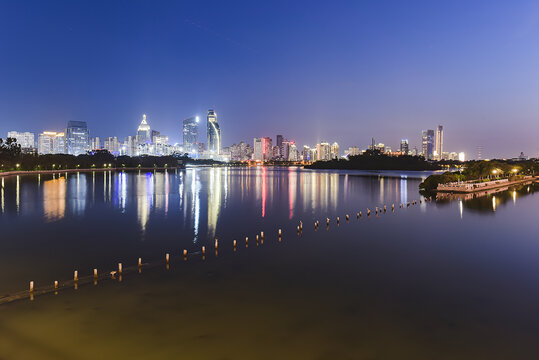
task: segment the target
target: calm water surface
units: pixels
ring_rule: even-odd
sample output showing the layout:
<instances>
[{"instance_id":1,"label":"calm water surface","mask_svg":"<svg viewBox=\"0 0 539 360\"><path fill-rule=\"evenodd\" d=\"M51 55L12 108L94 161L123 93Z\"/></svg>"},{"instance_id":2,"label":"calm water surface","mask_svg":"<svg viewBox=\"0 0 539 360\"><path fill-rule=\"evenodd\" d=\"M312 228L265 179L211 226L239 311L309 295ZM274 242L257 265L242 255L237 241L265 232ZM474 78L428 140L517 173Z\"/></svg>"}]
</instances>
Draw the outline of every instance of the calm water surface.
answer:
<instances>
[{"instance_id":1,"label":"calm water surface","mask_svg":"<svg viewBox=\"0 0 539 360\"><path fill-rule=\"evenodd\" d=\"M83 277L96 268L105 273L115 269L119 261L127 268L136 266L138 257L157 266L123 274L122 281L109 279L47 295L0 306L0 359L75 359L118 358L143 359L167 356L207 359L372 359L537 358L539 329L539 294L538 185L527 185L474 198L448 196L400 210L397 204L419 199L418 185L427 174L389 173L368 177L363 172L310 171L293 168L196 168L180 171L149 173L88 173L11 177L0 180L0 294L11 294L26 289L31 279L39 287L70 280L76 268ZM395 203L395 211L375 215L374 208ZM164 253L172 254L169 268L164 267ZM265 239L257 244L255 235L264 230ZM299 237L295 227L303 220L304 230ZM212 248L216 237L220 239L218 253ZM183 261L183 248L189 251L188 261ZM284 232L280 242L277 235L279 227ZM314 220L320 220L320 228L315 231ZM325 223L326 216L332 219L328 228ZM366 208L374 211L367 219ZM206 257L199 252L206 245Z\"/></svg>"}]
</instances>

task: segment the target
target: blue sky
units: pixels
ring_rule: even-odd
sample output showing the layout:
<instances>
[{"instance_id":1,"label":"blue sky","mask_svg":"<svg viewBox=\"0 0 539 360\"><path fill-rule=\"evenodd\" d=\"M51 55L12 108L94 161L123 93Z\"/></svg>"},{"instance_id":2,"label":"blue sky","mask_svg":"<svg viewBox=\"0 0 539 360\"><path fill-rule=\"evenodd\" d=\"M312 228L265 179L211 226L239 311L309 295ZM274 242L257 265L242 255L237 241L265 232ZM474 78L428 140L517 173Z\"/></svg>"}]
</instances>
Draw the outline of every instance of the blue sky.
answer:
<instances>
[{"instance_id":1,"label":"blue sky","mask_svg":"<svg viewBox=\"0 0 539 360\"><path fill-rule=\"evenodd\" d=\"M401 138L408 138L412 146L419 146L421 130L444 124L446 151L464 151L473 158L480 144L486 157L513 157L522 152L539 157L539 3L531 1L293 1L249 2L227 1L0 1L0 136L5 136L8 130L35 131L61 129L70 120L87 121L93 136L124 136L134 134L144 112L151 126L170 137L175 142L180 140L181 120L194 114L203 117L207 108L216 108L221 126L224 145L279 134L303 144L314 145L318 141L338 141L342 148L354 145L366 148L372 137L396 149ZM205 129L202 125L200 141L205 142Z\"/></svg>"}]
</instances>

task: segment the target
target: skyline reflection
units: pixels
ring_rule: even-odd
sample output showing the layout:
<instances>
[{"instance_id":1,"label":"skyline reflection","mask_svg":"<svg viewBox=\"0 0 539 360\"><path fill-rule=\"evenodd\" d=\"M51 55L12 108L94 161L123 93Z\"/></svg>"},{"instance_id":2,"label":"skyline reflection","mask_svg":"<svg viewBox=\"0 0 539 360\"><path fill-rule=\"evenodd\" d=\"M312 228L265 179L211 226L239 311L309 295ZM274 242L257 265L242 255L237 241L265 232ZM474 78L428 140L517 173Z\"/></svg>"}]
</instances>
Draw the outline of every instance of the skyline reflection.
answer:
<instances>
[{"instance_id":1,"label":"skyline reflection","mask_svg":"<svg viewBox=\"0 0 539 360\"><path fill-rule=\"evenodd\" d=\"M0 192L0 213L22 216L40 211L34 204L33 197L41 197L43 223L59 221L69 216L81 217L92 211L116 211L123 216L136 218L141 237L145 238L148 227L155 221L171 220L179 236L192 237L193 243L218 236L220 224L228 224L236 218L239 210L251 220L258 221L281 219L279 221L319 216L346 211L352 213L370 207L404 203L422 198L418 192L419 179L377 176L367 177L345 172L313 171L291 168L250 167L240 168L212 167L199 167L176 172L104 172L44 175L37 177L26 176L3 178ZM457 209L458 215L462 219L468 209L492 214L508 200L515 204L519 197L536 190L537 184L524 187L484 194L439 195L435 204L442 206L458 199ZM420 208L425 211L426 203Z\"/></svg>"}]
</instances>

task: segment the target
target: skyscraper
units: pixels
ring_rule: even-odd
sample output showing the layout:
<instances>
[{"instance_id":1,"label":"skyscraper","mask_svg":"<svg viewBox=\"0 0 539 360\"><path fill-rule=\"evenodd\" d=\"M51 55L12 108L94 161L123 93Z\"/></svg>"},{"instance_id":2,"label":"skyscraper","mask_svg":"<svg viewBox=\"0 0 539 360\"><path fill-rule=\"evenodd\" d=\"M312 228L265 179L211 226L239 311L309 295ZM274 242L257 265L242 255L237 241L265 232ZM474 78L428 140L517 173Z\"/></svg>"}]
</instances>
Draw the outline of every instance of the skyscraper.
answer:
<instances>
[{"instance_id":1,"label":"skyscraper","mask_svg":"<svg viewBox=\"0 0 539 360\"><path fill-rule=\"evenodd\" d=\"M408 155L409 153L409 144L407 139L402 139L401 142L400 147L400 151L402 155Z\"/></svg>"},{"instance_id":2,"label":"skyscraper","mask_svg":"<svg viewBox=\"0 0 539 360\"><path fill-rule=\"evenodd\" d=\"M140 144L144 144L151 143L151 129L146 119L146 114L143 114L143 117L141 122L137 130L137 143Z\"/></svg>"},{"instance_id":3,"label":"skyscraper","mask_svg":"<svg viewBox=\"0 0 539 360\"><path fill-rule=\"evenodd\" d=\"M198 116L196 117L191 117L183 120L183 142L184 152L189 153L196 152L197 148L196 143L197 145L198 139L198 126L199 120Z\"/></svg>"},{"instance_id":4,"label":"skyscraper","mask_svg":"<svg viewBox=\"0 0 539 360\"><path fill-rule=\"evenodd\" d=\"M283 136L281 135L276 135L276 146L278 147L279 151L279 153L277 157L282 157L284 153L283 144Z\"/></svg>"},{"instance_id":5,"label":"skyscraper","mask_svg":"<svg viewBox=\"0 0 539 360\"><path fill-rule=\"evenodd\" d=\"M209 109L207 113L207 148L210 153L215 154L219 154L221 147L221 131L217 119L217 114L213 109Z\"/></svg>"},{"instance_id":6,"label":"skyscraper","mask_svg":"<svg viewBox=\"0 0 539 360\"><path fill-rule=\"evenodd\" d=\"M438 160L442 159L443 151L443 127L442 125L438 125L436 132L436 150L437 158Z\"/></svg>"},{"instance_id":7,"label":"skyscraper","mask_svg":"<svg viewBox=\"0 0 539 360\"><path fill-rule=\"evenodd\" d=\"M422 133L422 155L428 160L432 160L433 158L434 144L434 130L423 130Z\"/></svg>"},{"instance_id":8,"label":"skyscraper","mask_svg":"<svg viewBox=\"0 0 539 360\"><path fill-rule=\"evenodd\" d=\"M89 149L90 142L89 131L87 127L87 123L80 121L69 121L66 131L66 143L67 153L72 155L76 155L85 154Z\"/></svg>"}]
</instances>

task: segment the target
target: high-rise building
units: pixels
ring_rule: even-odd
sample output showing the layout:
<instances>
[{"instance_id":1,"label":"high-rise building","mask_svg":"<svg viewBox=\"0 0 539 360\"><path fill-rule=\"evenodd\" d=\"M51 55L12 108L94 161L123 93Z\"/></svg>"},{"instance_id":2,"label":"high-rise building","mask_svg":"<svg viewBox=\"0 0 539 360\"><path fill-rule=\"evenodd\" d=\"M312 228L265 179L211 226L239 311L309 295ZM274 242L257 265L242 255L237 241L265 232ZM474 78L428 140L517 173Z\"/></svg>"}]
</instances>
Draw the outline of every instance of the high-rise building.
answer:
<instances>
[{"instance_id":1,"label":"high-rise building","mask_svg":"<svg viewBox=\"0 0 539 360\"><path fill-rule=\"evenodd\" d=\"M207 113L207 148L210 153L215 154L219 154L221 147L221 131L217 119L217 114L213 109L209 109Z\"/></svg>"},{"instance_id":2,"label":"high-rise building","mask_svg":"<svg viewBox=\"0 0 539 360\"><path fill-rule=\"evenodd\" d=\"M279 153L276 159L283 156L283 135L276 135L276 145L279 149Z\"/></svg>"},{"instance_id":3,"label":"high-rise building","mask_svg":"<svg viewBox=\"0 0 539 360\"><path fill-rule=\"evenodd\" d=\"M293 142L292 141L289 148L289 152L288 161L293 161L291 162L299 161L299 152L298 152L296 144Z\"/></svg>"},{"instance_id":4,"label":"high-rise building","mask_svg":"<svg viewBox=\"0 0 539 360\"><path fill-rule=\"evenodd\" d=\"M119 142L117 137L108 137L104 139L104 144L103 149L108 150L111 154L115 155L119 155L120 153L120 142Z\"/></svg>"},{"instance_id":5,"label":"high-rise building","mask_svg":"<svg viewBox=\"0 0 539 360\"><path fill-rule=\"evenodd\" d=\"M331 159L338 159L340 156L340 148L337 142L334 142L331 146Z\"/></svg>"},{"instance_id":6,"label":"high-rise building","mask_svg":"<svg viewBox=\"0 0 539 360\"><path fill-rule=\"evenodd\" d=\"M121 154L123 155L132 156L136 156L137 154L137 145L136 136L127 136L129 137L125 138L124 143L121 149Z\"/></svg>"},{"instance_id":7,"label":"high-rise building","mask_svg":"<svg viewBox=\"0 0 539 360\"><path fill-rule=\"evenodd\" d=\"M257 161L266 161L271 160L273 152L272 151L272 139L268 137L264 137L260 138L254 138L254 144L253 149L254 147L253 159Z\"/></svg>"},{"instance_id":8,"label":"high-rise building","mask_svg":"<svg viewBox=\"0 0 539 360\"><path fill-rule=\"evenodd\" d=\"M400 151L402 155L408 155L409 153L409 144L408 139L402 139L400 145Z\"/></svg>"},{"instance_id":9,"label":"high-rise building","mask_svg":"<svg viewBox=\"0 0 539 360\"><path fill-rule=\"evenodd\" d=\"M318 143L316 147L317 158L315 158L319 161L327 161L331 159L331 147L329 143L325 142L321 143Z\"/></svg>"},{"instance_id":10,"label":"high-rise building","mask_svg":"<svg viewBox=\"0 0 539 360\"><path fill-rule=\"evenodd\" d=\"M146 119L146 114L143 114L143 117L141 122L137 130L137 144L146 144L151 143L151 129Z\"/></svg>"},{"instance_id":11,"label":"high-rise building","mask_svg":"<svg viewBox=\"0 0 539 360\"><path fill-rule=\"evenodd\" d=\"M433 158L434 146L434 130L423 130L422 135L422 155L428 160L432 160Z\"/></svg>"},{"instance_id":12,"label":"high-rise building","mask_svg":"<svg viewBox=\"0 0 539 360\"><path fill-rule=\"evenodd\" d=\"M87 127L87 123L82 121L69 121L66 131L66 141L67 153L73 155L77 155L84 154L88 151L90 146L90 142L89 131Z\"/></svg>"},{"instance_id":13,"label":"high-rise building","mask_svg":"<svg viewBox=\"0 0 539 360\"><path fill-rule=\"evenodd\" d=\"M22 149L31 149L35 148L35 134L30 132L26 132L10 131L7 136L8 138L12 138L16 139L18 144L20 145Z\"/></svg>"},{"instance_id":14,"label":"high-rise building","mask_svg":"<svg viewBox=\"0 0 539 360\"><path fill-rule=\"evenodd\" d=\"M311 162L315 160L314 156L313 155L313 149L306 145L303 146L302 158L304 162Z\"/></svg>"},{"instance_id":15,"label":"high-rise building","mask_svg":"<svg viewBox=\"0 0 539 360\"><path fill-rule=\"evenodd\" d=\"M283 140L280 147L280 159L286 161L287 161L289 157L290 149L291 142L287 140Z\"/></svg>"},{"instance_id":16,"label":"high-rise building","mask_svg":"<svg viewBox=\"0 0 539 360\"><path fill-rule=\"evenodd\" d=\"M198 150L196 145L198 141L198 126L199 120L198 116L196 117L191 117L183 120L183 144L184 152L188 153L192 153Z\"/></svg>"},{"instance_id":17,"label":"high-rise building","mask_svg":"<svg viewBox=\"0 0 539 360\"><path fill-rule=\"evenodd\" d=\"M443 127L442 125L438 125L437 127L436 134L436 151L438 159L438 160L442 158L443 152Z\"/></svg>"},{"instance_id":18,"label":"high-rise building","mask_svg":"<svg viewBox=\"0 0 539 360\"><path fill-rule=\"evenodd\" d=\"M95 138L91 138L90 143L90 150L97 150L101 149L101 145L100 138L98 137L93 137Z\"/></svg>"},{"instance_id":19,"label":"high-rise building","mask_svg":"<svg viewBox=\"0 0 539 360\"><path fill-rule=\"evenodd\" d=\"M66 153L66 141L65 132L60 132L46 131L38 135L38 154L62 154Z\"/></svg>"},{"instance_id":20,"label":"high-rise building","mask_svg":"<svg viewBox=\"0 0 539 360\"><path fill-rule=\"evenodd\" d=\"M67 153L67 144L66 137L64 132L58 132L54 137L53 149L53 153L58 154L63 154Z\"/></svg>"},{"instance_id":21,"label":"high-rise building","mask_svg":"<svg viewBox=\"0 0 539 360\"><path fill-rule=\"evenodd\" d=\"M53 154L54 152L54 138L56 134L56 132L52 132L46 131L38 135L38 154Z\"/></svg>"}]
</instances>

